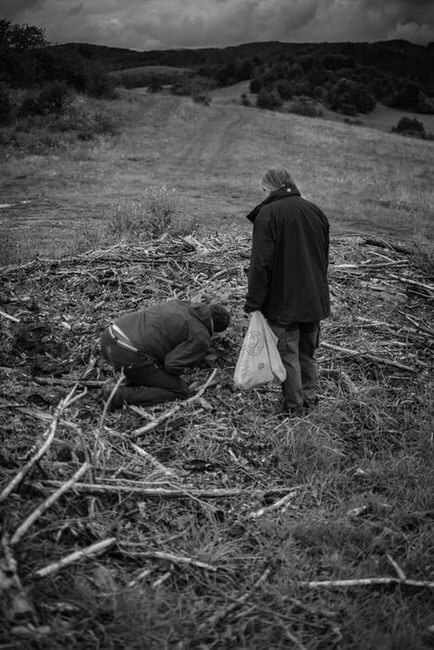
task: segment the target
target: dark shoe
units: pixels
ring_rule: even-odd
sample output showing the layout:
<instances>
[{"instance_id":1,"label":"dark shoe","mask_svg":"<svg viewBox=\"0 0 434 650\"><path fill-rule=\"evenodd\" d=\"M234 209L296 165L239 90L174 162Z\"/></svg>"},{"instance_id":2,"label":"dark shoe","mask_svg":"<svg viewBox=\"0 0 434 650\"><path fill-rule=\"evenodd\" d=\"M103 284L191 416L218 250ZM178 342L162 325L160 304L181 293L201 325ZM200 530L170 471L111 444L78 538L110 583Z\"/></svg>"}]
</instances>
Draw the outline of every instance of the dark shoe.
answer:
<instances>
[{"instance_id":1,"label":"dark shoe","mask_svg":"<svg viewBox=\"0 0 434 650\"><path fill-rule=\"evenodd\" d=\"M280 403L276 409L275 414L279 419L284 419L294 417L302 417L304 414L304 410L303 406L291 407L288 408L284 403Z\"/></svg>"},{"instance_id":2,"label":"dark shoe","mask_svg":"<svg viewBox=\"0 0 434 650\"><path fill-rule=\"evenodd\" d=\"M314 397L313 399L309 400L305 400L303 403L303 408L307 411L309 411L317 406L319 401L318 397Z\"/></svg>"}]
</instances>

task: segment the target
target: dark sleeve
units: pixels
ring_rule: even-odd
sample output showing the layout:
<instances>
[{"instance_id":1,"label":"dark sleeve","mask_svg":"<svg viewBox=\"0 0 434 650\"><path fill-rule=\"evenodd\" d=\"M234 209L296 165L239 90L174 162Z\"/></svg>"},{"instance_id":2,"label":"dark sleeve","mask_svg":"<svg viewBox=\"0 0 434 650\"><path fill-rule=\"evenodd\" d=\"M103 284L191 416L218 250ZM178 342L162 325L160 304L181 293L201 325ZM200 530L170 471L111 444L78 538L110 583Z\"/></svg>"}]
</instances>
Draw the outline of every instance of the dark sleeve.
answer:
<instances>
[{"instance_id":1,"label":"dark sleeve","mask_svg":"<svg viewBox=\"0 0 434 650\"><path fill-rule=\"evenodd\" d=\"M182 374L187 366L191 365L205 357L209 350L211 342L211 336L205 331L205 326L203 332L191 331L189 337L166 354L164 361L164 367L168 372L179 375Z\"/></svg>"},{"instance_id":2,"label":"dark sleeve","mask_svg":"<svg viewBox=\"0 0 434 650\"><path fill-rule=\"evenodd\" d=\"M273 267L275 248L275 241L273 236L269 217L260 212L254 221L252 248L248 278L248 288L244 310L248 313L257 310L262 311L267 299L269 290L269 285Z\"/></svg>"}]
</instances>

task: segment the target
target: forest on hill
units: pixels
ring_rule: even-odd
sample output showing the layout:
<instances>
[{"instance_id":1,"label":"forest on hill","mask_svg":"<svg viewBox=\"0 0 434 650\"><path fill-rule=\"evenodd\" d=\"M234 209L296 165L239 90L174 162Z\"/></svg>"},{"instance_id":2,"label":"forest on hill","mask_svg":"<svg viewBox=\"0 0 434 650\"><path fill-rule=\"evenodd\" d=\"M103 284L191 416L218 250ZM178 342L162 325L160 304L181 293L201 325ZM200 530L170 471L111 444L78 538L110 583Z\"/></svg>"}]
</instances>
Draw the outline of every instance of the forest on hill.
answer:
<instances>
[{"instance_id":1,"label":"forest on hill","mask_svg":"<svg viewBox=\"0 0 434 650\"><path fill-rule=\"evenodd\" d=\"M36 27L14 25L9 21L0 19L0 94L4 105L9 91L18 88L39 88L51 83L64 83L78 91L100 96L108 96L116 85L129 87L146 86L158 92L164 84L175 94L196 96L217 88L248 80L250 92L256 95L258 108L279 109L284 102L294 97L303 97L344 115L354 116L372 111L377 103L422 114L434 113L434 43L423 46L400 40L365 43L287 43L278 41L240 44L232 47L141 51L82 43L51 45L45 40L43 30ZM2 114L7 113L3 105Z\"/></svg>"}]
</instances>

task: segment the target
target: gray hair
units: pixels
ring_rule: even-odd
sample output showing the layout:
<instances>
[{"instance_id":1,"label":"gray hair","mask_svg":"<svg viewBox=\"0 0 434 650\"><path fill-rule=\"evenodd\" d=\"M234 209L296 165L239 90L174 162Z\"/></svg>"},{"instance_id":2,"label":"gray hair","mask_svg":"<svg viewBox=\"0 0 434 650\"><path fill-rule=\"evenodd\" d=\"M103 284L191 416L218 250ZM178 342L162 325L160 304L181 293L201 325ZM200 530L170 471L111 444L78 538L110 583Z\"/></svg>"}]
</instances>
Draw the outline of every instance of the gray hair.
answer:
<instances>
[{"instance_id":1,"label":"gray hair","mask_svg":"<svg viewBox=\"0 0 434 650\"><path fill-rule=\"evenodd\" d=\"M274 191L282 187L289 185L295 185L295 183L291 176L287 170L283 168L271 168L266 171L263 177L261 182L263 188L270 192Z\"/></svg>"}]
</instances>

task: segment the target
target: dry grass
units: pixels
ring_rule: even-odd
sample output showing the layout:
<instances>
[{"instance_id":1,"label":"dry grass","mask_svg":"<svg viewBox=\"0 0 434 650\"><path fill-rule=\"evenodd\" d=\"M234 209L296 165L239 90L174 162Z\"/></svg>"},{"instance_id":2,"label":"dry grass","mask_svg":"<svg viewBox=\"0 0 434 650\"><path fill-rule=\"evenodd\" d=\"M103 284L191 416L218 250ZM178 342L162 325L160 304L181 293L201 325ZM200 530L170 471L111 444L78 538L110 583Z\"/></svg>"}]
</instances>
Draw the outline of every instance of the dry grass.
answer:
<instances>
[{"instance_id":1,"label":"dry grass","mask_svg":"<svg viewBox=\"0 0 434 650\"><path fill-rule=\"evenodd\" d=\"M23 590L20 594L32 609L17 614L18 601L5 599L0 637L5 648L298 648L422 649L432 647L433 588L400 584L308 588L305 581L397 577L433 582L432 503L432 331L429 319L433 301L432 279L413 254L367 244L365 237L333 237L330 274L334 313L324 324L320 355L320 405L305 416L282 421L272 415L280 389L273 385L242 394L233 387L232 376L246 320L241 311L251 238L243 233L189 237L171 235L59 260L3 270L3 309L21 323L0 316L4 344L1 352L2 490L7 487L51 430L53 439L47 451L3 501L3 554L12 551ZM98 334L113 315L144 304L173 297L210 299L218 296L232 309L232 328L215 339L215 355L186 375L199 388L217 370L212 383L195 401L137 411L131 408L102 417L101 386L113 373L99 357ZM30 525L18 542L13 536L29 514L88 461L84 476ZM105 540L110 544L99 556L81 559L40 579L37 572L72 552ZM87 384L88 392L56 416L56 407L77 382L77 393ZM177 497L154 493L158 489L178 491ZM210 491L233 490L229 497ZM271 508L287 493L288 499Z\"/></svg>"},{"instance_id":2,"label":"dry grass","mask_svg":"<svg viewBox=\"0 0 434 650\"><path fill-rule=\"evenodd\" d=\"M9 206L0 209L0 233L15 245L24 261L36 254L45 256L73 254L76 240L83 231L100 232L116 211L122 214L134 213L143 203L149 190L158 192L163 187L175 192L183 214L201 224L208 230L250 232L244 216L261 197L259 181L266 167L275 164L287 165L305 196L319 204L329 216L333 234L374 232L387 238L416 241L425 249L433 248L430 221L432 184L429 170L434 166L434 144L333 121L276 113L215 102L207 108L186 98L142 93L138 90L126 92L114 102L98 104L100 112L105 105L110 118L116 117L119 132L114 136L102 136L91 142L73 142L60 132L53 143L53 132L40 133L39 148L11 150L9 145L0 147L3 160L0 202ZM32 251L25 246L29 232L32 236ZM31 141L35 134L21 133Z\"/></svg>"}]
</instances>

